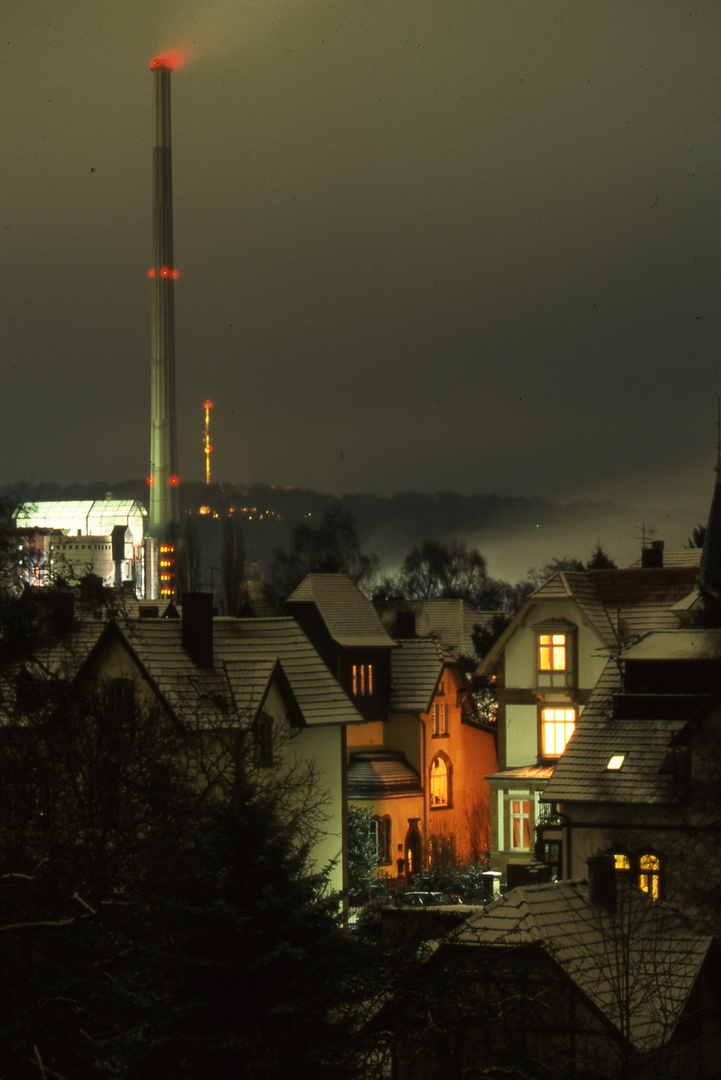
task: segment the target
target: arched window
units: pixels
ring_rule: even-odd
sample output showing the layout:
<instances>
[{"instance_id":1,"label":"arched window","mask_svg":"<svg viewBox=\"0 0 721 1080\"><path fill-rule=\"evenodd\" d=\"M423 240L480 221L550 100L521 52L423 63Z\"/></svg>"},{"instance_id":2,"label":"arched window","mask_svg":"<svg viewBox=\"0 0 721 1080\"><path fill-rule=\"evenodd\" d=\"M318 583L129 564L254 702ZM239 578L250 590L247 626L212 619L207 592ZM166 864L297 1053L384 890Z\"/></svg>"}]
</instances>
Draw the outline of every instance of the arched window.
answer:
<instances>
[{"instance_id":1,"label":"arched window","mask_svg":"<svg viewBox=\"0 0 721 1080\"><path fill-rule=\"evenodd\" d=\"M421 853L422 849L421 838L418 828L418 819L409 819L409 828L407 832L404 845L405 863L405 875L407 880L412 875L420 872L422 868L422 858Z\"/></svg>"},{"instance_id":2,"label":"arched window","mask_svg":"<svg viewBox=\"0 0 721 1080\"><path fill-rule=\"evenodd\" d=\"M449 763L444 756L438 755L433 760L430 767L430 808L438 808L450 806L450 772Z\"/></svg>"},{"instance_id":3,"label":"arched window","mask_svg":"<svg viewBox=\"0 0 721 1080\"><path fill-rule=\"evenodd\" d=\"M654 900L659 899L660 895L661 875L661 863L660 858L656 855L648 853L649 854L642 854L639 858L639 872L638 883L641 889L649 894Z\"/></svg>"}]
</instances>

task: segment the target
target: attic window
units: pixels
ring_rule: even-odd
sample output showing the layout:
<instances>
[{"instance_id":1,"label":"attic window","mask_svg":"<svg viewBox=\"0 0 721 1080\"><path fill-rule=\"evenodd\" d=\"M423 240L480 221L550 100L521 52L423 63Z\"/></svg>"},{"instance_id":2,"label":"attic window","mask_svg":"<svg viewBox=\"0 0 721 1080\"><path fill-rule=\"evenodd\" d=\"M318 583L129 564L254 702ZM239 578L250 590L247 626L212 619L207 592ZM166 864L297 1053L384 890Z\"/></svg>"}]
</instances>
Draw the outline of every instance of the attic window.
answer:
<instances>
[{"instance_id":1,"label":"attic window","mask_svg":"<svg viewBox=\"0 0 721 1080\"><path fill-rule=\"evenodd\" d=\"M374 692L374 673L372 664L365 665L352 665L352 693L354 697L365 696L372 696Z\"/></svg>"},{"instance_id":2,"label":"attic window","mask_svg":"<svg viewBox=\"0 0 721 1080\"><path fill-rule=\"evenodd\" d=\"M606 765L607 770L620 770L625 761L626 755L625 753L613 755L609 760L607 766Z\"/></svg>"},{"instance_id":3,"label":"attic window","mask_svg":"<svg viewBox=\"0 0 721 1080\"><path fill-rule=\"evenodd\" d=\"M575 651L575 627L564 621L562 623L548 624L536 627L537 645L537 686L542 687L564 687L574 685L573 662Z\"/></svg>"}]
</instances>

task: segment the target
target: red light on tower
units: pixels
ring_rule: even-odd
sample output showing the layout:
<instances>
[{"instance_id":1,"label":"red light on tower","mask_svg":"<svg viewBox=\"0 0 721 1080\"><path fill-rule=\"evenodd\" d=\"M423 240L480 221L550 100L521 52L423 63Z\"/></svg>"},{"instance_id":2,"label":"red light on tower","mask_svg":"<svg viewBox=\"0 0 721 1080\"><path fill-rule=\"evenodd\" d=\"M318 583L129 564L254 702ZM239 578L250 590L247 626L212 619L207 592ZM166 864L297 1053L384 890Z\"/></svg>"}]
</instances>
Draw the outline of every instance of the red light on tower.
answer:
<instances>
[{"instance_id":1,"label":"red light on tower","mask_svg":"<svg viewBox=\"0 0 721 1080\"><path fill-rule=\"evenodd\" d=\"M174 487L179 485L180 481L178 475L172 474L169 478L169 484Z\"/></svg>"},{"instance_id":2,"label":"red light on tower","mask_svg":"<svg viewBox=\"0 0 721 1080\"><path fill-rule=\"evenodd\" d=\"M179 50L172 50L162 55L154 58L150 62L150 69L154 70L161 67L169 70L173 70L182 64L185 58L183 53Z\"/></svg>"}]
</instances>

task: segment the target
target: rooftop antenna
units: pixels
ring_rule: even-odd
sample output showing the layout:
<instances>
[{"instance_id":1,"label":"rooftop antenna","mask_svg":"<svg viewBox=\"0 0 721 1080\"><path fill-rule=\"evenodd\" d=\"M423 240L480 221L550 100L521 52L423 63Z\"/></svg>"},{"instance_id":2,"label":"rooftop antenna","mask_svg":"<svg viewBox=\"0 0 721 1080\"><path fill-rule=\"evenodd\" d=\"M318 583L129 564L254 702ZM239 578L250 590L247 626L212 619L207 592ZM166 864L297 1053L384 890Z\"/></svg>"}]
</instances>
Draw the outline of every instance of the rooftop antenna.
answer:
<instances>
[{"instance_id":1,"label":"rooftop antenna","mask_svg":"<svg viewBox=\"0 0 721 1080\"><path fill-rule=\"evenodd\" d=\"M206 485L209 485L211 481L210 456L213 451L213 447L210 441L210 411L214 406L212 400L207 400L202 404L205 411L204 440L205 470L206 480Z\"/></svg>"},{"instance_id":2,"label":"rooftop antenna","mask_svg":"<svg viewBox=\"0 0 721 1080\"><path fill-rule=\"evenodd\" d=\"M643 549L647 548L656 532L656 528L654 527L643 524L635 527L641 531L641 540Z\"/></svg>"}]
</instances>

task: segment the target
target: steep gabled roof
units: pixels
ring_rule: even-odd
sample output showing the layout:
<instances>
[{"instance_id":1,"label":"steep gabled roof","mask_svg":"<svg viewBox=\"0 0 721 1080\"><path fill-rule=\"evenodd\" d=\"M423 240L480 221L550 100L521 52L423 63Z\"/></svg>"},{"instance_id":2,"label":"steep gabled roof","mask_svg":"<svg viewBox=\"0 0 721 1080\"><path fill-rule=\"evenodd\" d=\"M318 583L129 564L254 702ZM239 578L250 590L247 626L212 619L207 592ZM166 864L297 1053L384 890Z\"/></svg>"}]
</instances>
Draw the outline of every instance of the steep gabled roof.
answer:
<instances>
[{"instance_id":1,"label":"steep gabled roof","mask_svg":"<svg viewBox=\"0 0 721 1080\"><path fill-rule=\"evenodd\" d=\"M622 628L619 637L627 641L653 631L676 628L679 621L674 609L694 591L696 575L696 564L691 565L656 568L634 568L623 570L599 570L589 572L594 580L601 600L615 626Z\"/></svg>"},{"instance_id":2,"label":"steep gabled roof","mask_svg":"<svg viewBox=\"0 0 721 1080\"><path fill-rule=\"evenodd\" d=\"M39 643L33 655L25 664L26 669L39 676L48 675L54 678L71 679L75 677L89 653L93 648L103 632L103 623L94 621L78 621L66 632Z\"/></svg>"},{"instance_id":3,"label":"steep gabled roof","mask_svg":"<svg viewBox=\"0 0 721 1080\"><path fill-rule=\"evenodd\" d=\"M698 933L677 912L626 882L617 881L617 904L614 912L589 899L587 881L581 880L526 886L513 889L470 918L439 945L464 948L532 946L545 950L593 1005L642 1053L656 1049L668 1043L685 1007L713 942L712 936Z\"/></svg>"},{"instance_id":4,"label":"steep gabled roof","mask_svg":"<svg viewBox=\"0 0 721 1080\"><path fill-rule=\"evenodd\" d=\"M344 647L372 647L393 648L395 643L385 630L373 606L346 574L308 574L286 602L287 610L292 612L294 604L314 603L330 635L337 645Z\"/></svg>"},{"instance_id":5,"label":"steep gabled roof","mask_svg":"<svg viewBox=\"0 0 721 1080\"><path fill-rule=\"evenodd\" d=\"M558 572L527 598L526 602L483 661L480 670L488 670L497 662L507 643L520 625L526 625L530 612L537 618L535 608L542 608L546 602L555 602L563 598L571 600L582 618L596 632L603 647L615 653L622 645L651 632L676 628L694 590L696 577L696 562L690 560L688 564L659 568L634 567L626 570L594 570L586 572Z\"/></svg>"},{"instance_id":6,"label":"steep gabled roof","mask_svg":"<svg viewBox=\"0 0 721 1080\"><path fill-rule=\"evenodd\" d=\"M297 623L291 618L243 619L213 619L213 668L198 667L182 644L182 623L178 620L141 620L120 626L114 623L109 626L86 663L90 668L112 636L121 640L140 670L174 714L180 717L192 716L208 723L221 719L242 724L251 720L262 707L271 682L275 681L285 694L291 717L302 724L312 726L361 722L362 718L330 673Z\"/></svg>"},{"instance_id":7,"label":"steep gabled roof","mask_svg":"<svg viewBox=\"0 0 721 1080\"><path fill-rule=\"evenodd\" d=\"M590 574L585 572L558 572L529 596L520 610L481 663L479 670L486 671L494 666L518 628L526 624L531 613L535 621L543 618L543 607L546 602L567 599L573 603L582 619L594 630L599 639L600 646L610 650L616 646L617 639L614 627L600 598L594 581Z\"/></svg>"},{"instance_id":8,"label":"steep gabled roof","mask_svg":"<svg viewBox=\"0 0 721 1080\"><path fill-rule=\"evenodd\" d=\"M389 703L389 710L420 712L427 713L430 709L433 697L444 669L448 665L453 665L456 669L459 665L450 649L435 638L414 638L397 641L398 647L391 655L391 689Z\"/></svg>"},{"instance_id":9,"label":"steep gabled roof","mask_svg":"<svg viewBox=\"0 0 721 1080\"><path fill-rule=\"evenodd\" d=\"M215 619L215 654L229 661L233 659L249 664L264 660L270 656L277 657L281 662L306 723L315 725L362 722L362 718L321 659L315 649L293 618L287 617L248 619Z\"/></svg>"},{"instance_id":10,"label":"steep gabled roof","mask_svg":"<svg viewBox=\"0 0 721 1080\"><path fill-rule=\"evenodd\" d=\"M717 629L696 628L692 629L678 629L654 633L645 636L625 650L622 655L623 660L693 660L716 659L721 657L721 630Z\"/></svg>"}]
</instances>

